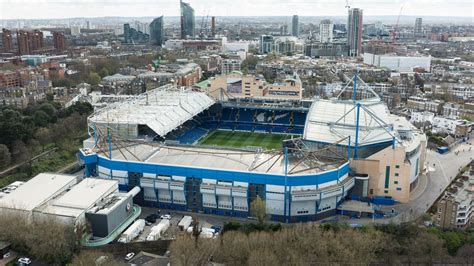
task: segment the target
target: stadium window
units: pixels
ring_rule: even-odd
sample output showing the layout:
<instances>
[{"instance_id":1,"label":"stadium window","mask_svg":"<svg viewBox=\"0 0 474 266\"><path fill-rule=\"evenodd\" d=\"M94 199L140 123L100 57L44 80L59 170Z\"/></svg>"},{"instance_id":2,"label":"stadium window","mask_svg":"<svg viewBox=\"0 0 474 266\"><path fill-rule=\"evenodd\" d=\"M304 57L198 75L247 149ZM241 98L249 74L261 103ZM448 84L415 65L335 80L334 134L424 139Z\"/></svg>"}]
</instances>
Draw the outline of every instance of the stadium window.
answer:
<instances>
[{"instance_id":1,"label":"stadium window","mask_svg":"<svg viewBox=\"0 0 474 266\"><path fill-rule=\"evenodd\" d=\"M395 168L399 169L401 167L399 165L395 165Z\"/></svg>"},{"instance_id":2,"label":"stadium window","mask_svg":"<svg viewBox=\"0 0 474 266\"><path fill-rule=\"evenodd\" d=\"M386 166L385 177L385 184L384 188L388 189L389 187L390 171L390 166Z\"/></svg>"},{"instance_id":3,"label":"stadium window","mask_svg":"<svg viewBox=\"0 0 474 266\"><path fill-rule=\"evenodd\" d=\"M398 177L399 175L399 173L395 173L395 177Z\"/></svg>"},{"instance_id":4,"label":"stadium window","mask_svg":"<svg viewBox=\"0 0 474 266\"><path fill-rule=\"evenodd\" d=\"M397 191L401 191L403 189L399 188L397 188L396 187Z\"/></svg>"},{"instance_id":5,"label":"stadium window","mask_svg":"<svg viewBox=\"0 0 474 266\"><path fill-rule=\"evenodd\" d=\"M394 181L394 184L398 184L398 181Z\"/></svg>"},{"instance_id":6,"label":"stadium window","mask_svg":"<svg viewBox=\"0 0 474 266\"><path fill-rule=\"evenodd\" d=\"M384 190L384 193L387 194L390 192L388 190Z\"/></svg>"}]
</instances>

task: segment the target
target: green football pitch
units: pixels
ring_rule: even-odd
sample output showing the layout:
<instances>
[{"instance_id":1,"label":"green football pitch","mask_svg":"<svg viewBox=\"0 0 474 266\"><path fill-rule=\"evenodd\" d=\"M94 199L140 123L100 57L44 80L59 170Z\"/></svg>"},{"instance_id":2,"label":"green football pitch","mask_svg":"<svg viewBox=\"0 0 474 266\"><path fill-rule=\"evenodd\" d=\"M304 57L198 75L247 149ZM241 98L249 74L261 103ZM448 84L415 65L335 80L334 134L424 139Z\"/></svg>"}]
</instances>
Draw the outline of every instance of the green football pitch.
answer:
<instances>
[{"instance_id":1,"label":"green football pitch","mask_svg":"<svg viewBox=\"0 0 474 266\"><path fill-rule=\"evenodd\" d=\"M239 148L244 147L261 147L267 150L272 149L282 149L282 141L285 139L290 139L291 135L280 134L258 133L248 132L228 131L218 130L211 133L200 141L199 144L204 145L216 146L231 147Z\"/></svg>"}]
</instances>

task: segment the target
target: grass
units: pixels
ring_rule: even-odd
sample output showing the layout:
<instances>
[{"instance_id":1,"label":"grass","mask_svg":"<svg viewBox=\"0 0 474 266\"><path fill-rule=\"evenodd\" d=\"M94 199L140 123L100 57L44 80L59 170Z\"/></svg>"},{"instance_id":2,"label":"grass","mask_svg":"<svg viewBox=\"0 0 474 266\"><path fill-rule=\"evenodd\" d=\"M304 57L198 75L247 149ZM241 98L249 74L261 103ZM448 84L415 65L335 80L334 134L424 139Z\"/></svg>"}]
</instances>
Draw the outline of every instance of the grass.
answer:
<instances>
[{"instance_id":1,"label":"grass","mask_svg":"<svg viewBox=\"0 0 474 266\"><path fill-rule=\"evenodd\" d=\"M257 133L250 132L228 131L218 130L213 132L199 142L200 145L218 146L239 148L246 147L261 147L267 150L272 149L281 149L283 140L291 138L291 135L281 134Z\"/></svg>"}]
</instances>

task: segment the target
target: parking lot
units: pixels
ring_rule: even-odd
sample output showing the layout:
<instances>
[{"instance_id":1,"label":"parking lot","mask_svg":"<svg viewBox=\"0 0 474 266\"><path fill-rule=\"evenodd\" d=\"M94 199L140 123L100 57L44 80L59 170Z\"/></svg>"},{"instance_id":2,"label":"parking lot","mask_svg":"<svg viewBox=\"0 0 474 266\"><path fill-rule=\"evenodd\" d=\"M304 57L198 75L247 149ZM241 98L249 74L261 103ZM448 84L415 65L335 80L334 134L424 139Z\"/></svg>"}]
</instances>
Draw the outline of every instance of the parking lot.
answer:
<instances>
[{"instance_id":1,"label":"parking lot","mask_svg":"<svg viewBox=\"0 0 474 266\"><path fill-rule=\"evenodd\" d=\"M241 220L241 222L245 222L245 219L237 219L230 217L218 217L209 215L193 213L180 212L176 212L164 209L165 210L161 210L157 208L142 207L142 212L139 218L144 219L151 214L155 214L159 217L162 215L169 214L171 217L170 222L170 226L162 235L160 239L165 240L174 239L179 233L183 233L178 229L178 224L184 216L188 215L193 217L199 221L200 227L209 228L215 225L223 227L224 222L234 220ZM146 241L147 236L151 233L151 228L159 223L162 219L158 218L155 223L145 226L144 231L132 242L142 241Z\"/></svg>"}]
</instances>

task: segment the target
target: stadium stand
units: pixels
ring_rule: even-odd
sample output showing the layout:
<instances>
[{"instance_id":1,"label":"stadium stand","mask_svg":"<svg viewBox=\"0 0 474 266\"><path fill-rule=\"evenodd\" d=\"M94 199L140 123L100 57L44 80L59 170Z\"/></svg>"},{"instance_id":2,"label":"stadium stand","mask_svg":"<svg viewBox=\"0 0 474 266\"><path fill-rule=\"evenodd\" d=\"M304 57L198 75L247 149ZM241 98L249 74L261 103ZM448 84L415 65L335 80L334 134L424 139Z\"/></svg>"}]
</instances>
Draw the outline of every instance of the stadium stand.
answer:
<instances>
[{"instance_id":1,"label":"stadium stand","mask_svg":"<svg viewBox=\"0 0 474 266\"><path fill-rule=\"evenodd\" d=\"M221 104L217 103L206 109L187 122L167 135L165 139L176 140L183 144L194 144L208 134L218 129L237 131L258 132L282 134L303 134L304 127L307 113L303 111L281 110L275 109L253 108L247 105L243 106L223 107Z\"/></svg>"}]
</instances>

